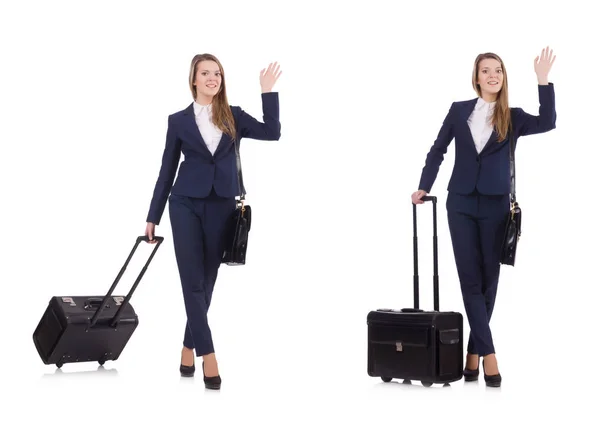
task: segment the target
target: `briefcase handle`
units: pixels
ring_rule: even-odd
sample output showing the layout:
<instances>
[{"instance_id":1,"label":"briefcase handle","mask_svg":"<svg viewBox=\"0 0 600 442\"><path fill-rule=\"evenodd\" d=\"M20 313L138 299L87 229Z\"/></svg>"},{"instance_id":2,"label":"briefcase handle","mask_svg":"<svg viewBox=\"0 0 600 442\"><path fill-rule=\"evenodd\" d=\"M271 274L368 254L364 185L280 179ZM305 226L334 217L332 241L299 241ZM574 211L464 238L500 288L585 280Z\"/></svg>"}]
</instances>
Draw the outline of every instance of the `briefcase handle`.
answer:
<instances>
[{"instance_id":1,"label":"briefcase handle","mask_svg":"<svg viewBox=\"0 0 600 442\"><path fill-rule=\"evenodd\" d=\"M89 310L95 310L102 305L103 298L98 297L96 298L89 298L85 301L84 305L84 309ZM104 308L108 308L108 305L107 307Z\"/></svg>"},{"instance_id":2,"label":"briefcase handle","mask_svg":"<svg viewBox=\"0 0 600 442\"><path fill-rule=\"evenodd\" d=\"M94 326L99 318L100 314L108 303L110 298L138 247L141 242L149 242L150 240L148 236L138 236L134 245L130 253L121 269L110 288L108 292L104 297L94 316L93 316L88 329ZM115 327L131 297L138 285L162 242L164 241L164 237L158 236L154 236L153 239L157 241L154 246L153 250L139 274L132 287L115 314L111 323L111 327Z\"/></svg>"}]
</instances>

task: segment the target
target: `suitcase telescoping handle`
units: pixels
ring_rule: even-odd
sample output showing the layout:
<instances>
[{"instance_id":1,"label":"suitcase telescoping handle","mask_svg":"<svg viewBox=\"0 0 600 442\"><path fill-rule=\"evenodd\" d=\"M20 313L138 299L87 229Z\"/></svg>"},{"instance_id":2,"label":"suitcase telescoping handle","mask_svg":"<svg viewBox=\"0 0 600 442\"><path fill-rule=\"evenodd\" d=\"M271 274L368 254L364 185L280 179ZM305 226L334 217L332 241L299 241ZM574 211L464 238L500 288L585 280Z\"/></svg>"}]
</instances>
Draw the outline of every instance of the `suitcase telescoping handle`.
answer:
<instances>
[{"instance_id":1,"label":"suitcase telescoping handle","mask_svg":"<svg viewBox=\"0 0 600 442\"><path fill-rule=\"evenodd\" d=\"M101 303L91 321L89 328L93 327L96 323L101 313L106 306L112 294L124 273L136 250L142 241L148 242L149 238L146 236L138 236L132 249L123 266L115 279L108 292L104 297ZM165 237L155 236L153 237L157 242L145 264L126 297L124 299L112 320L111 327L115 327L131 297L146 271L150 263L164 239Z\"/></svg>"},{"instance_id":2,"label":"suitcase telescoping handle","mask_svg":"<svg viewBox=\"0 0 600 442\"><path fill-rule=\"evenodd\" d=\"M434 311L439 311L439 287L438 264L438 248L437 225L437 196L425 196L421 199L424 201L431 201L433 204L433 284L434 306ZM414 309L419 310L419 284L418 261L418 246L417 223L417 207L413 202L413 239L414 261Z\"/></svg>"}]
</instances>

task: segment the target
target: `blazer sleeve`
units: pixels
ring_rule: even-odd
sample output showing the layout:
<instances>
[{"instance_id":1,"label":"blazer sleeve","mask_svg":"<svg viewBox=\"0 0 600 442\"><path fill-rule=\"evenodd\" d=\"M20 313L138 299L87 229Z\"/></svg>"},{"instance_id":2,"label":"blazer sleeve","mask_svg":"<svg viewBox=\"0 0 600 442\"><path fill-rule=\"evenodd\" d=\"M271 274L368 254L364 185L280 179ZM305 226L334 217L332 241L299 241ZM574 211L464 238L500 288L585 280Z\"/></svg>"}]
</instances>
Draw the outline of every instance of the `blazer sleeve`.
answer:
<instances>
[{"instance_id":1,"label":"blazer sleeve","mask_svg":"<svg viewBox=\"0 0 600 442\"><path fill-rule=\"evenodd\" d=\"M452 119L455 104L454 102L451 106L447 115L443 122L442 126L434 143L426 157L425 165L423 167L418 189L423 190L429 193L434 183L448 146L454 137L454 133Z\"/></svg>"},{"instance_id":2,"label":"blazer sleeve","mask_svg":"<svg viewBox=\"0 0 600 442\"><path fill-rule=\"evenodd\" d=\"M147 218L147 222L151 222L158 225L163 214L179 163L181 152L181 142L177 136L175 125L172 114L168 119L168 124L165 147L162 157L162 162L158 178L156 182Z\"/></svg>"},{"instance_id":3,"label":"blazer sleeve","mask_svg":"<svg viewBox=\"0 0 600 442\"><path fill-rule=\"evenodd\" d=\"M279 140L281 125L279 119L279 101L277 92L262 93L263 124L241 109L239 109L238 124L239 138L248 138L260 140Z\"/></svg>"},{"instance_id":4,"label":"blazer sleeve","mask_svg":"<svg viewBox=\"0 0 600 442\"><path fill-rule=\"evenodd\" d=\"M555 101L554 86L552 82L547 85L538 85L538 91L540 104L539 111L539 115L535 116L527 113L521 108L514 108L513 124L515 125L515 131L518 136L537 134L547 132L555 128L556 118Z\"/></svg>"}]
</instances>

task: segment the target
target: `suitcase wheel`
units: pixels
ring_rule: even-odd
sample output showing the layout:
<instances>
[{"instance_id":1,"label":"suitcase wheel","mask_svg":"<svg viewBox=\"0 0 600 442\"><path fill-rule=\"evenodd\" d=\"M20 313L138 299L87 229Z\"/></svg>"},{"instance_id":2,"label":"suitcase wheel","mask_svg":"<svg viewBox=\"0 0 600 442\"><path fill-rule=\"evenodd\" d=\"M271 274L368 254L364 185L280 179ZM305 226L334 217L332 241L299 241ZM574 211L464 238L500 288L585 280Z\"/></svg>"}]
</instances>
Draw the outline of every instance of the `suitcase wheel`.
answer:
<instances>
[{"instance_id":1,"label":"suitcase wheel","mask_svg":"<svg viewBox=\"0 0 600 442\"><path fill-rule=\"evenodd\" d=\"M430 387L434 384L431 382L425 382L423 381L421 382L423 386L428 387Z\"/></svg>"},{"instance_id":2,"label":"suitcase wheel","mask_svg":"<svg viewBox=\"0 0 600 442\"><path fill-rule=\"evenodd\" d=\"M387 383L390 382L391 382L392 378L386 377L381 377L382 381Z\"/></svg>"},{"instance_id":3,"label":"suitcase wheel","mask_svg":"<svg viewBox=\"0 0 600 442\"><path fill-rule=\"evenodd\" d=\"M59 369L63 366L63 362L59 362L57 363L56 364L57 368L59 368Z\"/></svg>"},{"instance_id":4,"label":"suitcase wheel","mask_svg":"<svg viewBox=\"0 0 600 442\"><path fill-rule=\"evenodd\" d=\"M99 365L102 366L103 366L106 361L103 359L99 359L101 360L98 360Z\"/></svg>"}]
</instances>

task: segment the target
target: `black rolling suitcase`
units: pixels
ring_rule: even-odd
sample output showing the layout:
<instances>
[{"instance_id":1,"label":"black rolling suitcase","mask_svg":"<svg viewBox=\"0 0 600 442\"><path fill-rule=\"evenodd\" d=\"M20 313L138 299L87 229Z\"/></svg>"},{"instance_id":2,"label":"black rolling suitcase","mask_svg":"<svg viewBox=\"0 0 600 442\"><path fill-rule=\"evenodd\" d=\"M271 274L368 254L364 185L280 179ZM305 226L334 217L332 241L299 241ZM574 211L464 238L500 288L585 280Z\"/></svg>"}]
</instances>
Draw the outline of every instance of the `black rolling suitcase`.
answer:
<instances>
[{"instance_id":1,"label":"black rolling suitcase","mask_svg":"<svg viewBox=\"0 0 600 442\"><path fill-rule=\"evenodd\" d=\"M434 302L434 311L424 311L419 308L418 245L417 232L417 208L413 203L414 296L414 308L405 308L400 310L380 309L370 312L367 317L368 331L368 376L381 377L384 382L389 382L394 378L409 381L413 380L420 381L425 386L430 386L434 383L445 384L462 379L463 363L463 315L458 312L439 312L438 250L437 239L437 197L427 196L422 199L433 203L433 254L434 276L433 280Z\"/></svg>"},{"instance_id":2,"label":"black rolling suitcase","mask_svg":"<svg viewBox=\"0 0 600 442\"><path fill-rule=\"evenodd\" d=\"M129 301L164 238L156 236L157 243L126 297L111 296L140 243L149 239L144 236L139 236L127 259L106 295L102 297L74 296L62 297L52 297L33 335L34 344L43 362L48 365L55 364L60 368L65 363L97 361L102 365L107 361L117 359L138 325L138 318Z\"/></svg>"}]
</instances>

